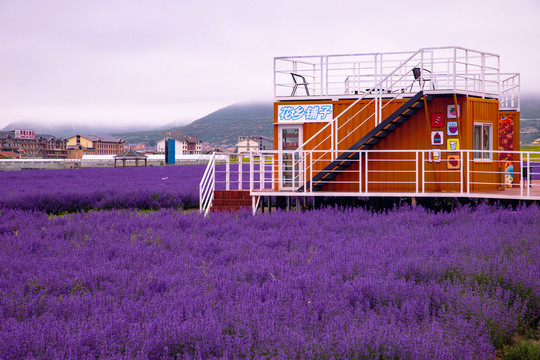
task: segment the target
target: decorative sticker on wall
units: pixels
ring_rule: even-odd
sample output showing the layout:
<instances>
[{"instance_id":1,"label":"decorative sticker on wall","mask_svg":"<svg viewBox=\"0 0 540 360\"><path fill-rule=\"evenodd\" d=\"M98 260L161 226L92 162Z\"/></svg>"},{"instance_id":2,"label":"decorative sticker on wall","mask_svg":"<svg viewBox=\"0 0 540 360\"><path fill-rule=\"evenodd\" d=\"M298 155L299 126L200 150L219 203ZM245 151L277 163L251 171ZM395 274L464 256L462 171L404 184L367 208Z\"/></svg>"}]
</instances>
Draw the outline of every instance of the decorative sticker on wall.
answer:
<instances>
[{"instance_id":1,"label":"decorative sticker on wall","mask_svg":"<svg viewBox=\"0 0 540 360\"><path fill-rule=\"evenodd\" d=\"M431 125L433 128L437 128L444 127L444 114L442 113L435 113L431 115Z\"/></svg>"},{"instance_id":2,"label":"decorative sticker on wall","mask_svg":"<svg viewBox=\"0 0 540 360\"><path fill-rule=\"evenodd\" d=\"M460 168L460 154L449 154L447 157L447 169L452 170L459 170Z\"/></svg>"},{"instance_id":3,"label":"decorative sticker on wall","mask_svg":"<svg viewBox=\"0 0 540 360\"><path fill-rule=\"evenodd\" d=\"M431 134L431 141L432 145L443 145L444 143L444 132L442 131L432 131Z\"/></svg>"},{"instance_id":4,"label":"decorative sticker on wall","mask_svg":"<svg viewBox=\"0 0 540 360\"><path fill-rule=\"evenodd\" d=\"M447 150L454 151L460 150L460 146L459 139L451 138L453 139L447 139Z\"/></svg>"},{"instance_id":5,"label":"decorative sticker on wall","mask_svg":"<svg viewBox=\"0 0 540 360\"><path fill-rule=\"evenodd\" d=\"M513 127L514 121L513 117L508 116L500 116L498 121L499 143L499 149L501 152L499 155L499 160L503 161L508 160L513 160L513 154L509 152L513 150Z\"/></svg>"},{"instance_id":6,"label":"decorative sticker on wall","mask_svg":"<svg viewBox=\"0 0 540 360\"><path fill-rule=\"evenodd\" d=\"M505 164L505 173L504 171L505 177L505 186L510 188L513 186L514 174L512 162L508 161Z\"/></svg>"},{"instance_id":7,"label":"decorative sticker on wall","mask_svg":"<svg viewBox=\"0 0 540 360\"><path fill-rule=\"evenodd\" d=\"M428 153L428 162L430 163L434 162L435 163L440 163L441 161L441 150L439 149L430 149Z\"/></svg>"},{"instance_id":8,"label":"decorative sticker on wall","mask_svg":"<svg viewBox=\"0 0 540 360\"><path fill-rule=\"evenodd\" d=\"M309 105L278 105L278 122L296 122L300 123L309 122L329 122L333 120L333 104L311 104Z\"/></svg>"},{"instance_id":9,"label":"decorative sticker on wall","mask_svg":"<svg viewBox=\"0 0 540 360\"><path fill-rule=\"evenodd\" d=\"M458 125L457 121L448 121L447 124L447 135L450 136L458 136Z\"/></svg>"},{"instance_id":10,"label":"decorative sticker on wall","mask_svg":"<svg viewBox=\"0 0 540 360\"><path fill-rule=\"evenodd\" d=\"M451 105L447 105L447 118L450 119L454 119L461 116L460 111L460 105L457 105L457 117L456 116L456 109L454 104L449 104Z\"/></svg>"}]
</instances>

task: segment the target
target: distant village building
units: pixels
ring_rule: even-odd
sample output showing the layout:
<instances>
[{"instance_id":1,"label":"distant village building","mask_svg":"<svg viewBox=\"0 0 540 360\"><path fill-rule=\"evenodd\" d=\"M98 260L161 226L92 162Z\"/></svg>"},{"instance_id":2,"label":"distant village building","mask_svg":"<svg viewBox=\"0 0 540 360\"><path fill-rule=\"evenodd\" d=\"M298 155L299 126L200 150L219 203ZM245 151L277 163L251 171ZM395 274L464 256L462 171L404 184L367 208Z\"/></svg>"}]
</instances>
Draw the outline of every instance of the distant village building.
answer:
<instances>
[{"instance_id":1,"label":"distant village building","mask_svg":"<svg viewBox=\"0 0 540 360\"><path fill-rule=\"evenodd\" d=\"M79 149L83 151L83 154L92 155L115 155L121 153L124 149L124 140L105 135L85 135L77 134L67 139L68 149Z\"/></svg>"},{"instance_id":2,"label":"distant village building","mask_svg":"<svg viewBox=\"0 0 540 360\"><path fill-rule=\"evenodd\" d=\"M131 150L144 151L146 149L146 145L144 144L130 144L126 146L127 150Z\"/></svg>"},{"instance_id":3,"label":"distant village building","mask_svg":"<svg viewBox=\"0 0 540 360\"><path fill-rule=\"evenodd\" d=\"M169 136L162 139L157 142L157 148L156 146L157 153L165 153L165 144L166 140L171 139L175 139L175 155L198 154L202 154L202 141L197 139L192 136L180 136L176 135L174 136Z\"/></svg>"},{"instance_id":4,"label":"distant village building","mask_svg":"<svg viewBox=\"0 0 540 360\"><path fill-rule=\"evenodd\" d=\"M16 159L20 158L20 155L17 153L10 151L0 151L0 159Z\"/></svg>"},{"instance_id":5,"label":"distant village building","mask_svg":"<svg viewBox=\"0 0 540 360\"><path fill-rule=\"evenodd\" d=\"M82 147L80 145L78 146L70 146L67 150L67 159L82 159L82 158L84 154Z\"/></svg>"},{"instance_id":6,"label":"distant village building","mask_svg":"<svg viewBox=\"0 0 540 360\"><path fill-rule=\"evenodd\" d=\"M273 140L262 136L241 136L238 141L236 145L238 152L244 152L266 150L273 150Z\"/></svg>"},{"instance_id":7,"label":"distant village building","mask_svg":"<svg viewBox=\"0 0 540 360\"><path fill-rule=\"evenodd\" d=\"M60 158L65 159L67 155L67 139L63 138L58 138L54 136L50 135L40 135L40 141L42 145L44 155L43 158L53 158L57 159Z\"/></svg>"},{"instance_id":8,"label":"distant village building","mask_svg":"<svg viewBox=\"0 0 540 360\"><path fill-rule=\"evenodd\" d=\"M215 152L230 153L235 153L236 151L236 147L235 145L227 144L221 144L217 146L214 149Z\"/></svg>"},{"instance_id":9,"label":"distant village building","mask_svg":"<svg viewBox=\"0 0 540 360\"><path fill-rule=\"evenodd\" d=\"M67 157L67 139L63 138L59 138L51 135L45 135L35 134L35 130L22 130L0 131L0 151L13 154L17 154L17 158L55 158L63 159Z\"/></svg>"},{"instance_id":10,"label":"distant village building","mask_svg":"<svg viewBox=\"0 0 540 360\"><path fill-rule=\"evenodd\" d=\"M258 151L259 149L259 144L257 141L249 139L250 138L243 138L237 142L236 148L238 153L248 152L253 151Z\"/></svg>"},{"instance_id":11,"label":"distant village building","mask_svg":"<svg viewBox=\"0 0 540 360\"><path fill-rule=\"evenodd\" d=\"M207 153L205 154L212 153L215 149L215 147L211 144L207 142L205 142L201 144L202 153Z\"/></svg>"},{"instance_id":12,"label":"distant village building","mask_svg":"<svg viewBox=\"0 0 540 360\"><path fill-rule=\"evenodd\" d=\"M144 153L147 154L153 154L157 152L157 147L155 146L147 146L146 148L145 146Z\"/></svg>"}]
</instances>

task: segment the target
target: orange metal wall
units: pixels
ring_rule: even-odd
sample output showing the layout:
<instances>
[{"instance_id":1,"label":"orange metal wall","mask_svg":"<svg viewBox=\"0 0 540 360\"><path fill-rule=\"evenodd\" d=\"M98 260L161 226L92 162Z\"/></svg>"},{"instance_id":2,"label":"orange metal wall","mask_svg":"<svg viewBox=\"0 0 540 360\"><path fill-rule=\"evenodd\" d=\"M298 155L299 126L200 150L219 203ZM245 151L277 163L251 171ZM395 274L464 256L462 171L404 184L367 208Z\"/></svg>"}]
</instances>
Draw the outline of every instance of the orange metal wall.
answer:
<instances>
[{"instance_id":1,"label":"orange metal wall","mask_svg":"<svg viewBox=\"0 0 540 360\"><path fill-rule=\"evenodd\" d=\"M373 150L410 150L447 149L447 130L446 125L448 121L458 121L458 136L450 137L459 139L461 150L473 150L474 122L492 123L492 150L498 150L498 125L499 113L497 100L450 95L435 97L426 108L422 108L375 146ZM416 169L416 154L397 153L370 153L369 174L369 191L415 191ZM369 101L365 100L356 105L338 120L338 124L343 127L338 131L339 138L343 138L349 133L355 133L341 143L338 148L342 150L347 149L362 137L376 125L372 116L362 127L357 127L373 113L374 108L372 104L363 109ZM500 189L500 166L496 158L489 162L474 162L471 153L470 162L460 158L460 167L463 167L463 176L466 181L467 164L471 164L471 190L493 190ZM425 163L426 179L425 191L460 191L461 171L447 169L446 152L441 163ZM343 173L339 175L329 184L324 187L322 191L359 191L359 164L353 164ZM315 149L315 144L327 138L317 150L330 150L329 131L325 131L313 142L305 145L305 150ZM304 143L327 123L305 123L303 127L303 137ZM334 118L352 104L353 100L342 100L340 101L326 102L334 105ZM460 106L460 119L447 119L447 107L455 102ZM393 100L392 104L383 109L383 120L408 100ZM436 130L444 132L444 144L439 146L431 145L431 132ZM431 125L431 114L444 114L444 127L434 129ZM292 104L299 104L299 102L275 103L274 115L275 131L275 149L278 149L277 116L277 105ZM330 156L326 155L314 168L319 171L330 162ZM409 161L395 162L383 161L385 160L398 159ZM475 182L490 183L491 185L472 184ZM519 114L513 113L519 125ZM480 174L473 171L491 172L489 174ZM349 118L353 118L345 126L344 123ZM518 135L520 126L516 126L517 130Z\"/></svg>"},{"instance_id":2,"label":"orange metal wall","mask_svg":"<svg viewBox=\"0 0 540 360\"><path fill-rule=\"evenodd\" d=\"M498 101L494 100L468 97L466 115L464 118L464 124L470 131L465 134L464 142L467 144L467 149L473 149L473 143L474 135L473 131L475 122L490 123L492 126L492 142L491 146L493 150L498 150L499 146L498 129L499 110L498 105ZM471 161L471 183L470 187L471 191L483 191L502 190L501 183L504 183L504 174L501 174L500 164L496 155L493 155L493 161L481 162L483 161ZM472 160L472 154L470 154Z\"/></svg>"}]
</instances>

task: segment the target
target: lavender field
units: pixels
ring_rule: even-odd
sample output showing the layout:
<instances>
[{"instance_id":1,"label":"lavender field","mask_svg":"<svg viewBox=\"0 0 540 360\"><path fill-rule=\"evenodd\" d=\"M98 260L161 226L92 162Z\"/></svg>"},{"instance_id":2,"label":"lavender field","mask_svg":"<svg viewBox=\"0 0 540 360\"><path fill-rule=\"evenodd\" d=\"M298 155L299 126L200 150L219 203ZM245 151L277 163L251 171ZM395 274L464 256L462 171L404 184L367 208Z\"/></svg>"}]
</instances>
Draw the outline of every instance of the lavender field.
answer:
<instances>
[{"instance_id":1,"label":"lavender field","mask_svg":"<svg viewBox=\"0 0 540 360\"><path fill-rule=\"evenodd\" d=\"M54 214L65 212L84 211L95 209L118 209L131 208L135 209L184 208L198 208L198 186L205 169L206 165L188 165L182 166L108 168L16 171L0 172L0 207L42 211Z\"/></svg>"},{"instance_id":2,"label":"lavender field","mask_svg":"<svg viewBox=\"0 0 540 360\"><path fill-rule=\"evenodd\" d=\"M493 359L496 349L508 343L515 334L538 335L540 312L540 209L536 205L515 210L480 205L475 210L465 207L449 213L435 214L421 208L402 208L380 214L362 210L325 209L301 213L280 211L253 216L248 212L230 214L216 213L207 218L169 208L147 213L131 210L113 210L56 216L37 211L4 208L0 214L0 359L106 359L110 358L171 359L282 359Z\"/></svg>"}]
</instances>

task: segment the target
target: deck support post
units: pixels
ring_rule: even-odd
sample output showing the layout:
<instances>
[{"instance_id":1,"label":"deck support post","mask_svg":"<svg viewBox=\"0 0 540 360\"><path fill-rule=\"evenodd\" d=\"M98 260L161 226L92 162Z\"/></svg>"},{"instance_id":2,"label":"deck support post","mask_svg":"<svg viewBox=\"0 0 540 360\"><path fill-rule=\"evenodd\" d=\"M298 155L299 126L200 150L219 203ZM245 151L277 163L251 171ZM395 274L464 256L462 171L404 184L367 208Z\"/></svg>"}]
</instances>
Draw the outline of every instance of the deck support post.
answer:
<instances>
[{"instance_id":1,"label":"deck support post","mask_svg":"<svg viewBox=\"0 0 540 360\"><path fill-rule=\"evenodd\" d=\"M242 190L242 179L243 171L242 173L243 167L243 157L244 156L240 155L238 157L238 190Z\"/></svg>"},{"instance_id":2,"label":"deck support post","mask_svg":"<svg viewBox=\"0 0 540 360\"><path fill-rule=\"evenodd\" d=\"M414 208L416 208L417 204L417 200L416 197L411 197L411 206Z\"/></svg>"},{"instance_id":3,"label":"deck support post","mask_svg":"<svg viewBox=\"0 0 540 360\"><path fill-rule=\"evenodd\" d=\"M230 155L227 155L226 160L226 181L225 179L226 186L226 190L230 190Z\"/></svg>"}]
</instances>

